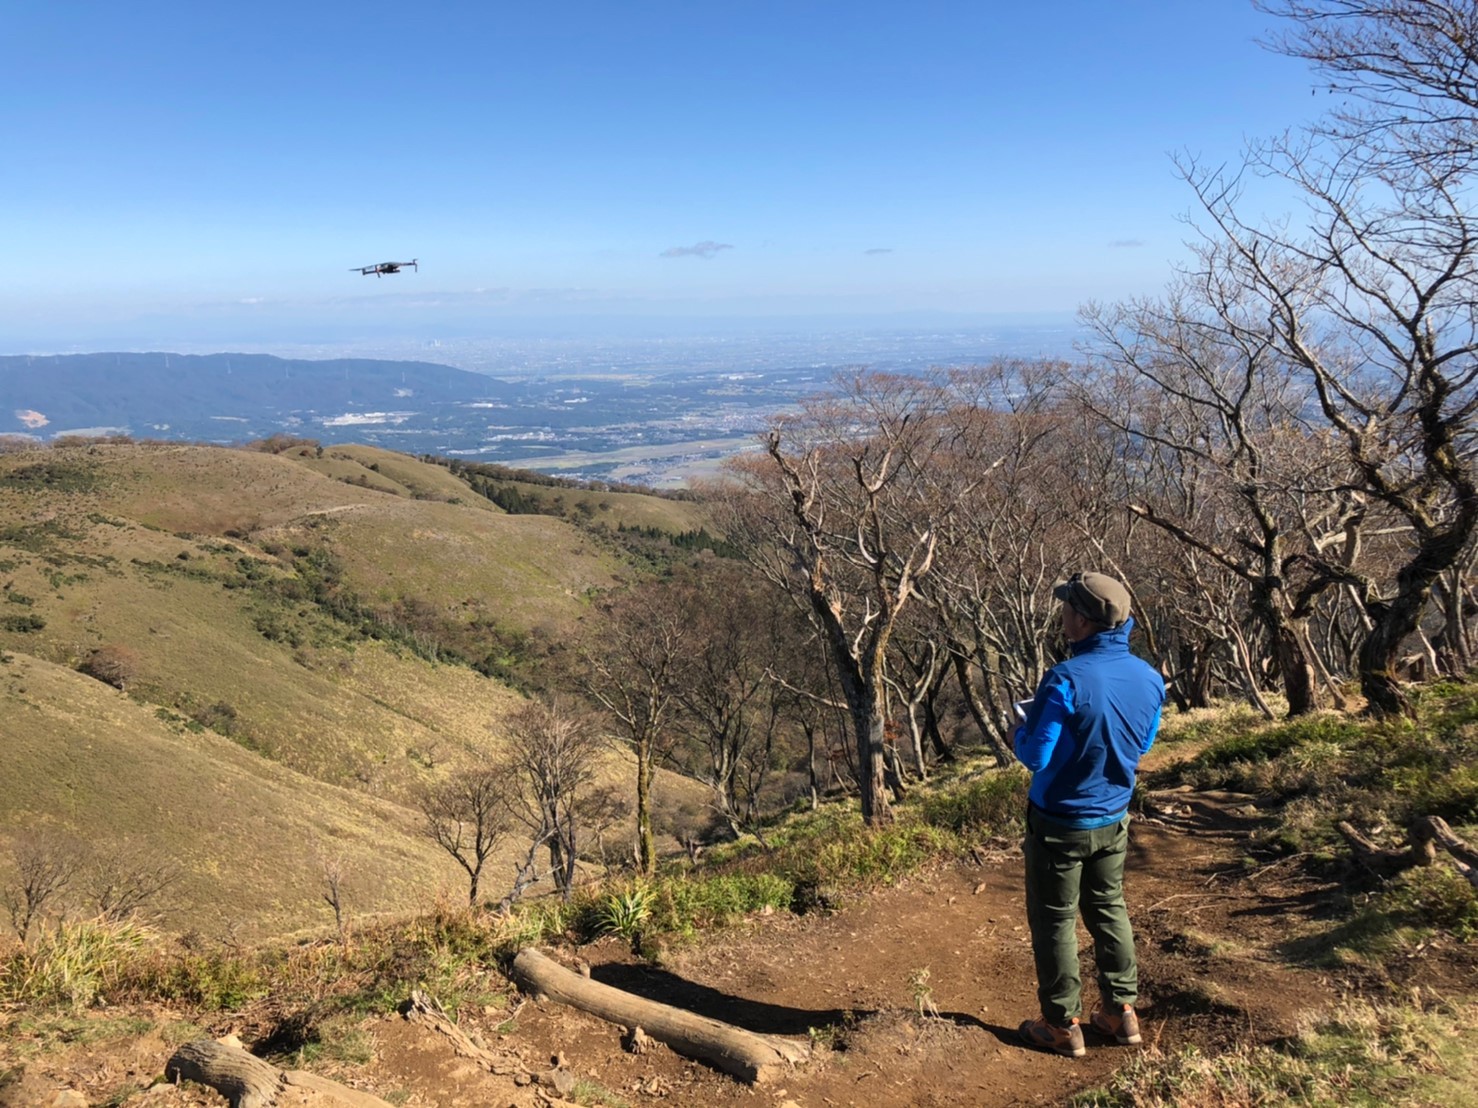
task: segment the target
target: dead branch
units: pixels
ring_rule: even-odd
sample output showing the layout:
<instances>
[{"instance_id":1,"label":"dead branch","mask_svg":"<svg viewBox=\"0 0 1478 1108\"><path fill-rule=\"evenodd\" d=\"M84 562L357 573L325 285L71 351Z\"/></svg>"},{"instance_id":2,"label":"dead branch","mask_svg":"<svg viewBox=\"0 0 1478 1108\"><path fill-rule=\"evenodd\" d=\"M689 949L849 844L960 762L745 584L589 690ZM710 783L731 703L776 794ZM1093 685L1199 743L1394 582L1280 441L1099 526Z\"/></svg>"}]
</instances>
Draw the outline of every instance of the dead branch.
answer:
<instances>
[{"instance_id":1,"label":"dead branch","mask_svg":"<svg viewBox=\"0 0 1478 1108\"><path fill-rule=\"evenodd\" d=\"M1460 837L1439 817L1429 815L1415 821L1408 831L1408 848L1401 850L1380 847L1345 820L1336 826L1351 846L1361 864L1379 876L1390 878L1410 867L1431 865L1436 861L1438 848L1447 851L1459 873L1478 889L1478 851Z\"/></svg>"},{"instance_id":2,"label":"dead branch","mask_svg":"<svg viewBox=\"0 0 1478 1108\"><path fill-rule=\"evenodd\" d=\"M479 1045L454 1024L437 1000L417 988L400 1008L401 1015L409 1021L421 1024L446 1037L458 1056L468 1058L494 1074L505 1075L529 1072L521 1060L515 1055L490 1051Z\"/></svg>"}]
</instances>

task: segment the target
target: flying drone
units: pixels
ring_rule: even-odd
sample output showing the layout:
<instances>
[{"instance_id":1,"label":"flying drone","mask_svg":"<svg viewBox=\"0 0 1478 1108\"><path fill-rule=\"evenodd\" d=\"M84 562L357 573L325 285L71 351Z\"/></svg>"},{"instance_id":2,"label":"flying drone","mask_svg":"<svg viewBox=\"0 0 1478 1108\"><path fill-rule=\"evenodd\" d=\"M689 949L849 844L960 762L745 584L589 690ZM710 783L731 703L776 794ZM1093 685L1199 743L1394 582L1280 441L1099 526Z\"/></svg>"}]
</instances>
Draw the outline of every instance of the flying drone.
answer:
<instances>
[{"instance_id":1,"label":"flying drone","mask_svg":"<svg viewBox=\"0 0 1478 1108\"><path fill-rule=\"evenodd\" d=\"M352 267L350 272L358 272L364 275L374 274L378 277L382 275L399 273L402 267L409 266L418 271L418 261L414 259L408 262L385 262L359 267Z\"/></svg>"}]
</instances>

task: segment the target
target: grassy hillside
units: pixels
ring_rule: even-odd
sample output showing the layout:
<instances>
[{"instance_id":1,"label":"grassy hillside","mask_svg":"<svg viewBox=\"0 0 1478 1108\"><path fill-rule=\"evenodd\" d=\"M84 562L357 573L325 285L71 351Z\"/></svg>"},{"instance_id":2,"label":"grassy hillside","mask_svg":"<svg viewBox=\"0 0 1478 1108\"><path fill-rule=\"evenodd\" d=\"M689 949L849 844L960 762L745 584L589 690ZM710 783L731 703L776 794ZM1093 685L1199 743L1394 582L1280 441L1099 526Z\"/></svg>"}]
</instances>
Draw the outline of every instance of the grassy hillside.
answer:
<instances>
[{"instance_id":1,"label":"grassy hillside","mask_svg":"<svg viewBox=\"0 0 1478 1108\"><path fill-rule=\"evenodd\" d=\"M361 914L423 905L441 888L456 889L460 880L450 860L419 834L415 811L353 790L325 784L254 754L208 729L188 729L179 719L165 719L121 693L62 666L11 653L0 670L0 709L6 720L7 771L0 786L1 833L44 832L87 843L142 845L179 863L180 879L165 897L166 925L218 935L234 933L246 936L297 928L328 918L321 896L324 858L343 858L347 898Z\"/></svg>"},{"instance_id":2,"label":"grassy hillside","mask_svg":"<svg viewBox=\"0 0 1478 1108\"><path fill-rule=\"evenodd\" d=\"M325 912L302 857L312 841L341 839L367 858L383 840L383 866L350 860L371 879L378 909L422 901L445 881L450 866L419 840L411 805L421 789L461 767L483 764L500 748L500 722L524 701L521 694L489 676L532 634L555 640L570 633L592 593L611 585L624 568L617 555L571 523L546 516L509 516L442 467L368 448L304 448L277 453L194 446L106 443L0 456L0 654L10 659L0 746L27 751L0 783L0 866L8 864L6 837L43 818L84 839L105 838L136 825L154 846L186 856L180 828L211 830L199 857L213 858L220 893L261 928L305 925ZM179 895L192 927L210 923L201 885Z\"/></svg>"},{"instance_id":3,"label":"grassy hillside","mask_svg":"<svg viewBox=\"0 0 1478 1108\"><path fill-rule=\"evenodd\" d=\"M422 462L408 456L369 446L347 444L325 447L321 454L315 450L301 450L289 453L289 457L312 470L340 480L415 499L457 502L493 511L499 510L483 497L469 495L468 486L445 467Z\"/></svg>"}]
</instances>

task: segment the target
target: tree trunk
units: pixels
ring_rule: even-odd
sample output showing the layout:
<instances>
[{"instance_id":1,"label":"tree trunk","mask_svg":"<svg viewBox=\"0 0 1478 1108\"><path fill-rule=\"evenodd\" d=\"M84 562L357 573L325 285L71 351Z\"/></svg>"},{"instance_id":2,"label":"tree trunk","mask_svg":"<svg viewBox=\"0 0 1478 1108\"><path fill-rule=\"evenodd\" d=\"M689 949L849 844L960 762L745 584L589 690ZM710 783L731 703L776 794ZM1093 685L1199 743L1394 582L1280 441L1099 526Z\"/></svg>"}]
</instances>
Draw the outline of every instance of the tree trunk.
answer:
<instances>
[{"instance_id":1,"label":"tree trunk","mask_svg":"<svg viewBox=\"0 0 1478 1108\"><path fill-rule=\"evenodd\" d=\"M651 789L653 774L651 735L643 735L635 745L637 760L637 860L639 873L649 876L655 872L656 854L651 812Z\"/></svg>"},{"instance_id":2,"label":"tree trunk","mask_svg":"<svg viewBox=\"0 0 1478 1108\"><path fill-rule=\"evenodd\" d=\"M816 763L816 726L809 721L802 724L806 736L808 752L808 767L811 808L815 812L819 807L820 787L817 774Z\"/></svg>"},{"instance_id":3,"label":"tree trunk","mask_svg":"<svg viewBox=\"0 0 1478 1108\"><path fill-rule=\"evenodd\" d=\"M1010 766L1014 759L1013 753L992 724L987 710L969 676L969 661L963 653L952 651L952 658L959 686L968 708L982 736L986 740L1001 767Z\"/></svg>"},{"instance_id":4,"label":"tree trunk","mask_svg":"<svg viewBox=\"0 0 1478 1108\"><path fill-rule=\"evenodd\" d=\"M324 1108L392 1108L388 1102L322 1077L300 1071L282 1071L242 1049L209 1039L202 1039L183 1044L167 1062L165 1073L170 1080L187 1079L209 1086L227 1098L232 1108L274 1108L286 1088L293 1087L313 1095L294 1102L320 1105Z\"/></svg>"},{"instance_id":5,"label":"tree trunk","mask_svg":"<svg viewBox=\"0 0 1478 1108\"><path fill-rule=\"evenodd\" d=\"M1367 697L1367 712L1378 716L1414 715L1414 706L1405 694L1394 670L1405 639L1416 631L1429 600L1434 583L1459 560L1478 519L1478 491L1465 479L1460 483L1456 517L1441 531L1422 533L1417 550L1398 572L1396 596L1387 602L1365 600L1364 607L1373 625L1359 653L1359 668L1362 691Z\"/></svg>"},{"instance_id":6,"label":"tree trunk","mask_svg":"<svg viewBox=\"0 0 1478 1108\"><path fill-rule=\"evenodd\" d=\"M1383 717L1414 714L1414 708L1395 672L1395 664L1400 648L1410 629L1402 626L1406 621L1396 617L1391 606L1382 605L1371 613L1375 624L1359 650L1358 662L1361 690L1366 698L1368 714ZM1413 618L1411 628L1416 625Z\"/></svg>"},{"instance_id":7,"label":"tree trunk","mask_svg":"<svg viewBox=\"0 0 1478 1108\"><path fill-rule=\"evenodd\" d=\"M851 704L856 747L860 765L859 781L862 815L865 825L872 826L891 822L893 816L887 795L884 756L885 727L874 690L865 684L856 691L856 699ZM844 690L849 682L843 681Z\"/></svg>"},{"instance_id":8,"label":"tree trunk","mask_svg":"<svg viewBox=\"0 0 1478 1108\"><path fill-rule=\"evenodd\" d=\"M1288 716L1296 717L1318 711L1317 690L1314 671L1295 627L1285 620L1279 619L1276 625L1275 651L1289 706Z\"/></svg>"},{"instance_id":9,"label":"tree trunk","mask_svg":"<svg viewBox=\"0 0 1478 1108\"><path fill-rule=\"evenodd\" d=\"M630 994L619 989L585 978L563 967L532 948L524 948L513 961L513 977L523 991L537 997L544 996L629 1029L639 1028L688 1057L697 1058L748 1082L762 1084L779 1076L793 1064L807 1059L808 1047L788 1039L752 1033L722 1022Z\"/></svg>"},{"instance_id":10,"label":"tree trunk","mask_svg":"<svg viewBox=\"0 0 1478 1108\"><path fill-rule=\"evenodd\" d=\"M937 764L944 764L954 761L954 753L941 733L936 705L936 701L941 686L936 686L932 693L924 702L925 722L925 732L929 739L937 760ZM943 670L941 676L941 685L944 678Z\"/></svg>"}]
</instances>

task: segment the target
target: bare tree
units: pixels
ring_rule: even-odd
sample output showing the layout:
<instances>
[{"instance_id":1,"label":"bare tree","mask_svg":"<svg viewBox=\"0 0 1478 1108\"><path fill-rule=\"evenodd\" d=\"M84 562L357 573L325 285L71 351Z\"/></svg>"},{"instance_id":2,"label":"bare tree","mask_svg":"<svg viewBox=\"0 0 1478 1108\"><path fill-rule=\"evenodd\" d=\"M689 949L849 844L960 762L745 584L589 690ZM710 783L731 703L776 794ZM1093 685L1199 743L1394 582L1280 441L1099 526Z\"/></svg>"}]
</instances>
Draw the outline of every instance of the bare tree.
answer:
<instances>
[{"instance_id":1,"label":"bare tree","mask_svg":"<svg viewBox=\"0 0 1478 1108\"><path fill-rule=\"evenodd\" d=\"M54 908L61 897L73 883L82 865L81 855L73 845L56 835L30 831L19 836L12 842L11 853L16 869L15 883L5 889L4 899L13 928L21 941L26 942L32 927L41 921L48 909Z\"/></svg>"},{"instance_id":2,"label":"bare tree","mask_svg":"<svg viewBox=\"0 0 1478 1108\"><path fill-rule=\"evenodd\" d=\"M85 867L85 882L89 898L99 917L112 921L121 921L144 913L156 904L160 896L180 881L184 871L175 859L141 843L124 842L115 844L103 854L94 854Z\"/></svg>"},{"instance_id":3,"label":"bare tree","mask_svg":"<svg viewBox=\"0 0 1478 1108\"><path fill-rule=\"evenodd\" d=\"M944 532L940 564L921 591L935 613L961 693L979 732L1002 764L1011 761L1010 733L1015 724L1010 704L1028 694L1055 659L1049 656L1058 620L1050 592L1053 582L1084 566L1085 552L1073 519L1072 487L1077 475L1064 471L1072 422L1051 403L1067 370L1061 363L1006 361L955 373L958 402L953 417L965 431L960 448L941 463L978 476L972 483L946 477L944 482L964 490ZM1102 519L1105 505L1097 503L1092 515Z\"/></svg>"},{"instance_id":4,"label":"bare tree","mask_svg":"<svg viewBox=\"0 0 1478 1108\"><path fill-rule=\"evenodd\" d=\"M582 671L578 680L584 692L607 711L636 757L637 868L646 875L655 871L656 851L652 820L652 789L655 767L673 738L666 730L675 707L680 671L691 653L692 629L677 608L665 601L660 583L631 589L600 603L581 646Z\"/></svg>"},{"instance_id":5,"label":"bare tree","mask_svg":"<svg viewBox=\"0 0 1478 1108\"><path fill-rule=\"evenodd\" d=\"M597 811L604 811L608 806L606 799L592 789L603 746L602 738L590 717L553 702L534 701L525 706L509 718L506 725L507 748L503 763L505 777L511 784L511 812L529 833L532 843L547 845L552 879L563 896L568 897L573 888L580 851L581 832Z\"/></svg>"},{"instance_id":6,"label":"bare tree","mask_svg":"<svg viewBox=\"0 0 1478 1108\"><path fill-rule=\"evenodd\" d=\"M480 885L486 864L509 830L511 821L509 787L506 770L499 767L474 769L455 774L442 784L428 789L422 794L420 806L426 821L426 832L465 872L469 881L468 904L473 907L478 903Z\"/></svg>"},{"instance_id":7,"label":"bare tree","mask_svg":"<svg viewBox=\"0 0 1478 1108\"><path fill-rule=\"evenodd\" d=\"M752 557L764 572L805 599L824 635L850 715L861 776L862 814L869 825L892 820L885 781L886 663L889 641L902 611L934 564L941 516L952 510L952 501L928 475L934 454L949 448L953 428L939 417L949 408L948 393L937 380L861 375L842 382L844 392L838 400L811 403L798 416L778 419L765 440L771 467L735 467L750 479L765 541L751 546Z\"/></svg>"},{"instance_id":8,"label":"bare tree","mask_svg":"<svg viewBox=\"0 0 1478 1108\"><path fill-rule=\"evenodd\" d=\"M348 918L344 887L348 876L349 865L343 853L332 854L320 851L318 858L321 881L320 895L333 912L337 935L341 946L348 946Z\"/></svg>"},{"instance_id":9,"label":"bare tree","mask_svg":"<svg viewBox=\"0 0 1478 1108\"><path fill-rule=\"evenodd\" d=\"M1290 474L1289 493L1306 499L1332 493L1333 508L1315 507L1303 550L1291 550L1298 529L1259 523L1251 533L1262 548L1250 560L1206 544L1201 550L1246 578L1298 699L1313 682L1294 673L1307 663L1311 602L1336 586L1360 608L1359 677L1370 710L1383 715L1410 711L1395 665L1421 631L1434 592L1464 560L1478 524L1474 428L1478 411L1478 233L1472 213L1472 173L1478 166L1478 6L1467 0L1268 0L1261 6L1288 21L1272 48L1311 61L1348 99L1310 129L1250 147L1240 167L1225 168L1182 158L1180 168L1198 204L1196 260L1181 277L1195 292L1193 313L1132 311L1129 329L1163 353L1167 322L1175 333L1173 365L1196 371L1182 354L1214 348L1217 384L1235 384L1239 367L1270 373L1310 399L1293 415L1308 428L1301 441L1338 443L1346 473L1322 489L1306 475ZM1271 508L1270 486L1248 465L1257 427L1229 428L1238 453L1204 457L1209 466L1227 466L1226 477L1252 516ZM1247 214L1241 184L1248 174L1278 178L1297 194L1295 214L1269 221ZM1209 398L1204 373L1180 398L1223 420L1247 413L1236 391ZM1354 557L1371 534L1383 535L1381 557ZM1143 374L1157 363L1135 359L1135 370ZM1180 324L1195 324L1189 343Z\"/></svg>"},{"instance_id":10,"label":"bare tree","mask_svg":"<svg viewBox=\"0 0 1478 1108\"><path fill-rule=\"evenodd\" d=\"M1255 0L1259 8L1283 19L1282 29L1265 40L1272 50L1306 60L1331 81L1327 90L1343 99L1316 129L1356 156L1365 169L1405 171L1418 162L1442 179L1472 169L1478 148L1478 6L1470 0Z\"/></svg>"},{"instance_id":11,"label":"bare tree","mask_svg":"<svg viewBox=\"0 0 1478 1108\"><path fill-rule=\"evenodd\" d=\"M797 696L775 674L803 646L804 630L790 601L773 586L737 564L730 562L688 571L669 587L669 597L695 632L692 653L676 689L680 711L674 720L681 739L668 756L676 770L710 787L715 810L735 836L753 825L759 816L761 794L791 732L788 721Z\"/></svg>"},{"instance_id":12,"label":"bare tree","mask_svg":"<svg viewBox=\"0 0 1478 1108\"><path fill-rule=\"evenodd\" d=\"M1458 565L1478 522L1478 474L1475 470L1473 428L1478 407L1478 264L1478 234L1463 196L1441 181L1413 169L1414 178L1373 182L1350 176L1339 162L1321 163L1308 152L1285 150L1276 163L1306 196L1313 225L1309 236L1293 237L1277 225L1256 227L1238 216L1235 190L1221 176L1189 168L1188 175L1220 241L1213 257L1264 306L1258 324L1281 355L1311 381L1318 412L1343 445L1363 492L1410 528L1406 549L1390 576L1372 577L1329 558L1320 563L1330 579L1351 585L1371 623L1358 658L1361 684L1372 712L1401 713L1410 709L1394 665L1418 625L1440 575Z\"/></svg>"},{"instance_id":13,"label":"bare tree","mask_svg":"<svg viewBox=\"0 0 1478 1108\"><path fill-rule=\"evenodd\" d=\"M1328 548L1366 516L1363 499L1349 491L1350 474L1329 441L1304 425L1311 388L1282 357L1261 318L1257 301L1249 302L1245 286L1227 273L1216 243L1201 249L1199 271L1181 279L1164 301L1142 300L1108 310L1090 306L1083 316L1099 337L1104 372L1083 387L1083 401L1126 438L1125 452L1138 460L1129 509L1244 580L1249 601L1271 644L1292 716L1318 708L1315 662L1308 654L1306 624L1317 597L1334 583L1318 566Z\"/></svg>"}]
</instances>

